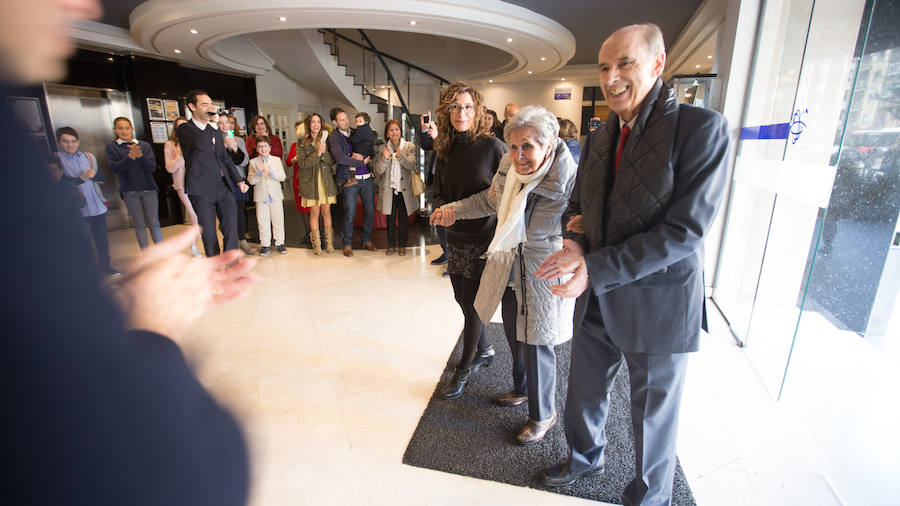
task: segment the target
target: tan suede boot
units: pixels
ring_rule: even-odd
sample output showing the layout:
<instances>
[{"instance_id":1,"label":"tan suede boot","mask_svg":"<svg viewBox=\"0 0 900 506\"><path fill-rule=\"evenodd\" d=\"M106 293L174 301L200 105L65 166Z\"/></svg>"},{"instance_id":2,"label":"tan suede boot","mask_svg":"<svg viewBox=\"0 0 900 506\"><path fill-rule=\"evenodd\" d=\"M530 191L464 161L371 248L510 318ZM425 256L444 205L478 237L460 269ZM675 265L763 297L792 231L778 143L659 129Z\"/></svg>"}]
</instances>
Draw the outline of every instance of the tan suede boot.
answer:
<instances>
[{"instance_id":1,"label":"tan suede boot","mask_svg":"<svg viewBox=\"0 0 900 506\"><path fill-rule=\"evenodd\" d=\"M333 227L325 227L324 229L325 233L325 237L326 251L328 253L334 253L333 238Z\"/></svg>"},{"instance_id":2,"label":"tan suede boot","mask_svg":"<svg viewBox=\"0 0 900 506\"><path fill-rule=\"evenodd\" d=\"M310 230L310 238L312 242L314 255L319 255L322 253L320 231L318 230Z\"/></svg>"}]
</instances>

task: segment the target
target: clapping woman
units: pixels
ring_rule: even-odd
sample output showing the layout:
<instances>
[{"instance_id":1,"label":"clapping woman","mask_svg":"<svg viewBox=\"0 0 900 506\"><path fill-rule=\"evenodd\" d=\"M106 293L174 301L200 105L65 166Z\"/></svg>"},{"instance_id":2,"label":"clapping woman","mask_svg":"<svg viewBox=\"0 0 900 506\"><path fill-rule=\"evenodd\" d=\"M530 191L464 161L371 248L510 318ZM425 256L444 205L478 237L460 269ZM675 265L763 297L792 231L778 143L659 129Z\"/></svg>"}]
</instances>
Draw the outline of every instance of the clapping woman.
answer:
<instances>
[{"instance_id":1,"label":"clapping woman","mask_svg":"<svg viewBox=\"0 0 900 506\"><path fill-rule=\"evenodd\" d=\"M338 189L334 178L335 170L335 161L327 147L327 133L321 116L315 113L308 114L304 122L305 134L301 142L297 157L299 165L299 192L302 198L301 205L310 208L310 235L315 255L321 255L321 234L319 228L319 214L323 216L326 250L329 254L333 252L333 228L330 205L337 202Z\"/></svg>"},{"instance_id":2,"label":"clapping woman","mask_svg":"<svg viewBox=\"0 0 900 506\"><path fill-rule=\"evenodd\" d=\"M506 334L513 354L513 390L498 397L499 404L511 406L528 400L529 419L515 436L520 444L530 444L541 440L557 421L555 402L556 376L556 357L553 347L571 339L574 300L555 296L549 288L566 279L544 280L535 276L535 272L546 258L562 248L563 241L559 224L575 181L576 166L567 146L558 137L559 126L553 114L538 105L523 108L508 121L504 134L510 151L502 160L490 188L464 199L446 204L432 214L432 223L449 226L460 220L482 219L486 216L497 215L496 230L487 251L487 260L474 306L483 321L488 322L503 298L513 295L515 299L514 311L503 310L504 325L509 318L515 322L515 330Z\"/></svg>"},{"instance_id":3,"label":"clapping woman","mask_svg":"<svg viewBox=\"0 0 900 506\"><path fill-rule=\"evenodd\" d=\"M378 177L379 197L376 202L378 210L387 216L387 255L392 255L396 248L399 256L406 255L410 211L418 210L418 203L412 188L412 172L416 167L415 158L417 148L414 143L405 141L401 136L401 127L397 120L389 120L385 127L384 136L386 141L376 153L375 171Z\"/></svg>"}]
</instances>

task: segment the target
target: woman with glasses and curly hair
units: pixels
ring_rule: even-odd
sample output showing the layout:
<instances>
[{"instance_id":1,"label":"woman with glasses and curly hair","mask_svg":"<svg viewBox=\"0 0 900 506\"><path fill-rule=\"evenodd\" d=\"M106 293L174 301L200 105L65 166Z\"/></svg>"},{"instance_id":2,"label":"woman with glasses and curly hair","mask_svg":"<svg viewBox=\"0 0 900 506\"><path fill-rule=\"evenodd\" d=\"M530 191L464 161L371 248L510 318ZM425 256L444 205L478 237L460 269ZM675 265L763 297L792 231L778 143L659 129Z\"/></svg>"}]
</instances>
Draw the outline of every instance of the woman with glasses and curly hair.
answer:
<instances>
[{"instance_id":1,"label":"woman with glasses and curly hair","mask_svg":"<svg viewBox=\"0 0 900 506\"><path fill-rule=\"evenodd\" d=\"M423 123L422 148L435 150L437 156L433 186L434 208L463 199L489 188L500 161L508 150L503 141L492 135L492 119L483 106L483 97L476 89L462 82L456 82L449 85L441 95L435 122ZM492 240L497 218L492 215L475 219L460 221L447 228L447 243L448 269L456 300L464 314L464 327L462 332L463 348L462 357L443 393L444 398L451 399L460 396L473 371L482 366L489 366L495 354L485 334L484 326L473 306L485 262L482 257ZM515 308L515 296L502 299L504 308ZM515 329L515 317L511 320L513 336Z\"/></svg>"}]
</instances>

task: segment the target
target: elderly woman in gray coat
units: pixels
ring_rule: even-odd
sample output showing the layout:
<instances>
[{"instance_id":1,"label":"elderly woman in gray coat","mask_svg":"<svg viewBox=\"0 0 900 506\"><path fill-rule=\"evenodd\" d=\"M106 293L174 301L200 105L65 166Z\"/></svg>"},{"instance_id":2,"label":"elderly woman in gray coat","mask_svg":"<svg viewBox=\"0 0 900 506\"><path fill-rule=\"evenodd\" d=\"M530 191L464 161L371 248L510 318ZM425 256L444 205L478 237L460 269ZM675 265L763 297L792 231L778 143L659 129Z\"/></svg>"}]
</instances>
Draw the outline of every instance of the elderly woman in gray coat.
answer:
<instances>
[{"instance_id":1,"label":"elderly woman in gray coat","mask_svg":"<svg viewBox=\"0 0 900 506\"><path fill-rule=\"evenodd\" d=\"M571 339L574 301L554 296L549 289L554 284L564 283L567 279L543 280L535 276L535 271L548 256L562 248L560 221L575 181L576 165L567 147L558 137L559 126L554 115L541 106L527 106L509 120L503 132L510 152L502 158L490 188L464 199L443 206L432 214L432 223L450 227L457 219L473 219L497 213L497 226L494 237L486 253L487 260L474 306L483 321L488 323L508 289L514 291L517 303L514 314L505 310L503 316L507 337L513 356L513 390L497 398L500 404L512 406L528 401L530 418L517 434L517 441L523 445L540 441L557 422L555 402L556 374L556 358L553 347Z\"/></svg>"}]
</instances>

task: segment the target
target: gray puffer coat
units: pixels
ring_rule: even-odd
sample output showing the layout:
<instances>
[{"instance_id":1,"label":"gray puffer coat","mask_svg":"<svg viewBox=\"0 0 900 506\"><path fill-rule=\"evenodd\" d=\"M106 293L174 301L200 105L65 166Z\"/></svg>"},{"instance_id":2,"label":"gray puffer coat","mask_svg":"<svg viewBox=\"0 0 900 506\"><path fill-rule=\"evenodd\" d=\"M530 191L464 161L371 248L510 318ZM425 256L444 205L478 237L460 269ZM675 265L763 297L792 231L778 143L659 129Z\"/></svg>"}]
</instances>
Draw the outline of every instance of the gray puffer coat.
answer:
<instances>
[{"instance_id":1,"label":"gray puffer coat","mask_svg":"<svg viewBox=\"0 0 900 506\"><path fill-rule=\"evenodd\" d=\"M551 293L550 286L566 282L568 278L549 280L538 279L534 274L548 256L562 248L560 220L574 185L577 167L566 145L555 139L553 151L554 160L550 169L543 179L529 194L525 211L526 241L520 244L508 261L499 260L495 257L488 260L483 272L481 286L474 305L483 321L487 322L495 312L507 284L498 284L490 281L502 276L511 280L518 302L516 339L531 345L558 345L572 338L574 299L563 299ZM473 219L495 214L508 172L512 170L510 157L507 153L502 158L490 188L464 199L442 206L453 210L459 219ZM497 198L497 202L489 195L492 187Z\"/></svg>"}]
</instances>

